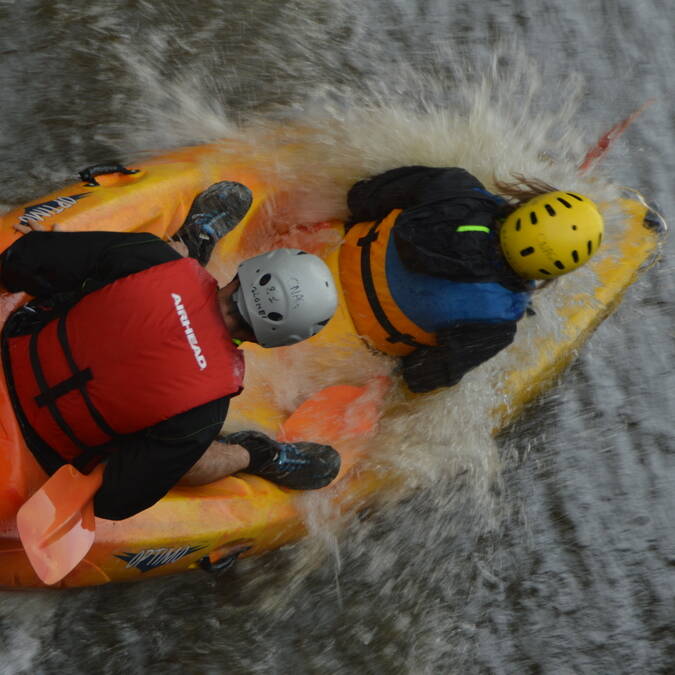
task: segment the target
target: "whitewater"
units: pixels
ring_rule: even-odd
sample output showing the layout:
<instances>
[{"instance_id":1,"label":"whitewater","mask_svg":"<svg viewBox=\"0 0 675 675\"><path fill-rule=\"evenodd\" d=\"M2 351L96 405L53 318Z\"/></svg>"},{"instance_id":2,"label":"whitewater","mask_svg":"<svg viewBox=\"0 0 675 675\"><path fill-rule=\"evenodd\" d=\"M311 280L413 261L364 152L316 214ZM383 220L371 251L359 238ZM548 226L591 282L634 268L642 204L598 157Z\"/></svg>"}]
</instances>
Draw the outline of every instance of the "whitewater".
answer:
<instances>
[{"instance_id":1,"label":"whitewater","mask_svg":"<svg viewBox=\"0 0 675 675\"><path fill-rule=\"evenodd\" d=\"M377 443L377 459L406 477L405 488L358 518L327 528L320 498L309 496L306 507L311 535L306 541L260 560L246 561L220 579L199 573L135 585L64 592L0 594L0 672L261 672L532 673L669 672L675 665L675 573L673 419L675 408L672 243L667 242L660 261L635 285L616 314L604 323L557 386L495 441L491 413L501 402L498 374L518 365L507 352L467 376L460 387L396 407L385 417ZM306 197L277 216L289 225L279 243L293 243L297 224L346 216L345 192L355 180L403 164L462 165L487 185L518 171L609 202L627 186L637 189L667 217L673 213L673 9L669 0L604 3L468 2L204 2L194 6L138 1L113 8L99 0L75 8L69 1L0 2L0 73L3 95L0 129L3 157L0 201L10 206L72 179L82 167L115 157L131 160L159 150L226 137L242 138L261 156L282 157L264 167L270 174L303 186ZM388 359L365 352L320 360L309 346L288 355L287 372L265 374L277 404L290 410L307 394L334 381L349 367L364 381L390 370ZM563 328L556 310L566 293L596 283L584 269L536 298L537 320L519 329L519 346ZM581 175L577 167L601 134L650 99L656 99L594 169ZM618 212L607 219L610 236L622 226Z\"/></svg>"}]
</instances>

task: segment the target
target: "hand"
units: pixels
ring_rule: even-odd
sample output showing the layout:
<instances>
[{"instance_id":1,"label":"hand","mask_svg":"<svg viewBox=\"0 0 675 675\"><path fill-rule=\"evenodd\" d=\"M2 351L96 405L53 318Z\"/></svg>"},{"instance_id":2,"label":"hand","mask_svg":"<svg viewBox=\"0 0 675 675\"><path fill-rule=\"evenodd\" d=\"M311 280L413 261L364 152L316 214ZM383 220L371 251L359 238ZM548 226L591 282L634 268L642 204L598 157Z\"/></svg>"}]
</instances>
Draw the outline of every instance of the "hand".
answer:
<instances>
[{"instance_id":1,"label":"hand","mask_svg":"<svg viewBox=\"0 0 675 675\"><path fill-rule=\"evenodd\" d=\"M34 221L29 225L18 223L14 225L14 229L22 234L26 234L32 231L65 231L62 225L54 224L52 228L47 227L38 221Z\"/></svg>"}]
</instances>

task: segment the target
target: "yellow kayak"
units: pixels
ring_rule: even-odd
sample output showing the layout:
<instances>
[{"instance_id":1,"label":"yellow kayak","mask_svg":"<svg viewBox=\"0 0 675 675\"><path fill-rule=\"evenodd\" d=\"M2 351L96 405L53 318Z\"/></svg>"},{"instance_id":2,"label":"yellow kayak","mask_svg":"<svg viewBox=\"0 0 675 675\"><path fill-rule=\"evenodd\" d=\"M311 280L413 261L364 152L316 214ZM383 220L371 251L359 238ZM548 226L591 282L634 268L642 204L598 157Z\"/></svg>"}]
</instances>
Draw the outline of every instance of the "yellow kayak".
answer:
<instances>
[{"instance_id":1,"label":"yellow kayak","mask_svg":"<svg viewBox=\"0 0 675 675\"><path fill-rule=\"evenodd\" d=\"M13 229L18 222L48 229L148 231L166 239L182 225L195 195L216 181L239 181L253 190L254 202L243 220L218 246L209 270L227 280L240 260L273 245L294 245L322 255L339 279L339 249L343 230L339 221L280 225L285 205L303 197L293 186L273 184L272 173L260 169L261 159L235 141L177 150L127 166L101 166L81 174L82 180L5 213L0 219L0 252L20 235ZM321 491L335 514L357 507L387 487L393 476L369 461L380 415L410 402L437 396L405 397L394 373L388 379L393 361L372 354L357 335L342 295L336 318L304 347L267 351L247 345L247 375L244 394L233 401L226 428L259 428L277 437L331 442L342 454L343 467L336 482ZM217 568L241 557L262 554L302 537L307 530L302 493L281 488L259 477L240 474L200 488L175 488L155 506L119 523L97 519L95 542L85 559L58 585L72 587L136 580L198 568ZM659 250L661 226L641 200L632 196L612 205L621 212L621 227L608 238L607 253L589 263L595 283L568 293L556 309L563 330L528 331L507 350L519 367L506 368L499 379L497 401L488 422L496 433L556 379L594 329L615 308L627 288ZM17 535L15 519L19 506L47 479L22 441L2 377L0 381L0 587L43 587L28 561ZM288 392L280 385L285 368L304 368L312 374L302 388ZM0 322L25 299L21 295L3 295L0 304Z\"/></svg>"}]
</instances>

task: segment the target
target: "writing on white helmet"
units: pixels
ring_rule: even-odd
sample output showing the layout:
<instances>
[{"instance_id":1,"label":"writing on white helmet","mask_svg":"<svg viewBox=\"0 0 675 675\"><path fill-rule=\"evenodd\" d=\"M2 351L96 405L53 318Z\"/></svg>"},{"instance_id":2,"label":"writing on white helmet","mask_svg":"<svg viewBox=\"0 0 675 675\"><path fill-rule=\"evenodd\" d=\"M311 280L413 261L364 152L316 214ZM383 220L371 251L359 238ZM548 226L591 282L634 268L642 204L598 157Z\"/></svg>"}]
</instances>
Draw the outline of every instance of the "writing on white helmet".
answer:
<instances>
[{"instance_id":1,"label":"writing on white helmet","mask_svg":"<svg viewBox=\"0 0 675 675\"><path fill-rule=\"evenodd\" d=\"M334 280L328 266L319 257L297 249L284 248L271 251L244 261L238 266L239 288L233 293L233 298L242 317L251 328L259 344L264 347L274 347L290 345L311 337L320 331L332 317L337 307L337 293Z\"/></svg>"}]
</instances>

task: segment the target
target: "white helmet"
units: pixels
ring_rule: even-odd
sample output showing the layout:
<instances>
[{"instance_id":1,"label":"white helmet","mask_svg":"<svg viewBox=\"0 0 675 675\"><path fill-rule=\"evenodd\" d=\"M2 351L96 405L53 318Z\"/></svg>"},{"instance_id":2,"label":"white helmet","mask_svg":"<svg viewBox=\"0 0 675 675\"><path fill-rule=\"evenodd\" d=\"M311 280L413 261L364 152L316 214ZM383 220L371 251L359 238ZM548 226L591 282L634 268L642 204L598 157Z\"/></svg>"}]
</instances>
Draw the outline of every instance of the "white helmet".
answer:
<instances>
[{"instance_id":1,"label":"white helmet","mask_svg":"<svg viewBox=\"0 0 675 675\"><path fill-rule=\"evenodd\" d=\"M327 265L318 257L300 250L287 248L274 250L244 261L237 267L240 286L232 296L241 315L251 328L259 344L264 347L285 346L299 342L316 334L328 323L337 308L337 293L332 275Z\"/></svg>"}]
</instances>

